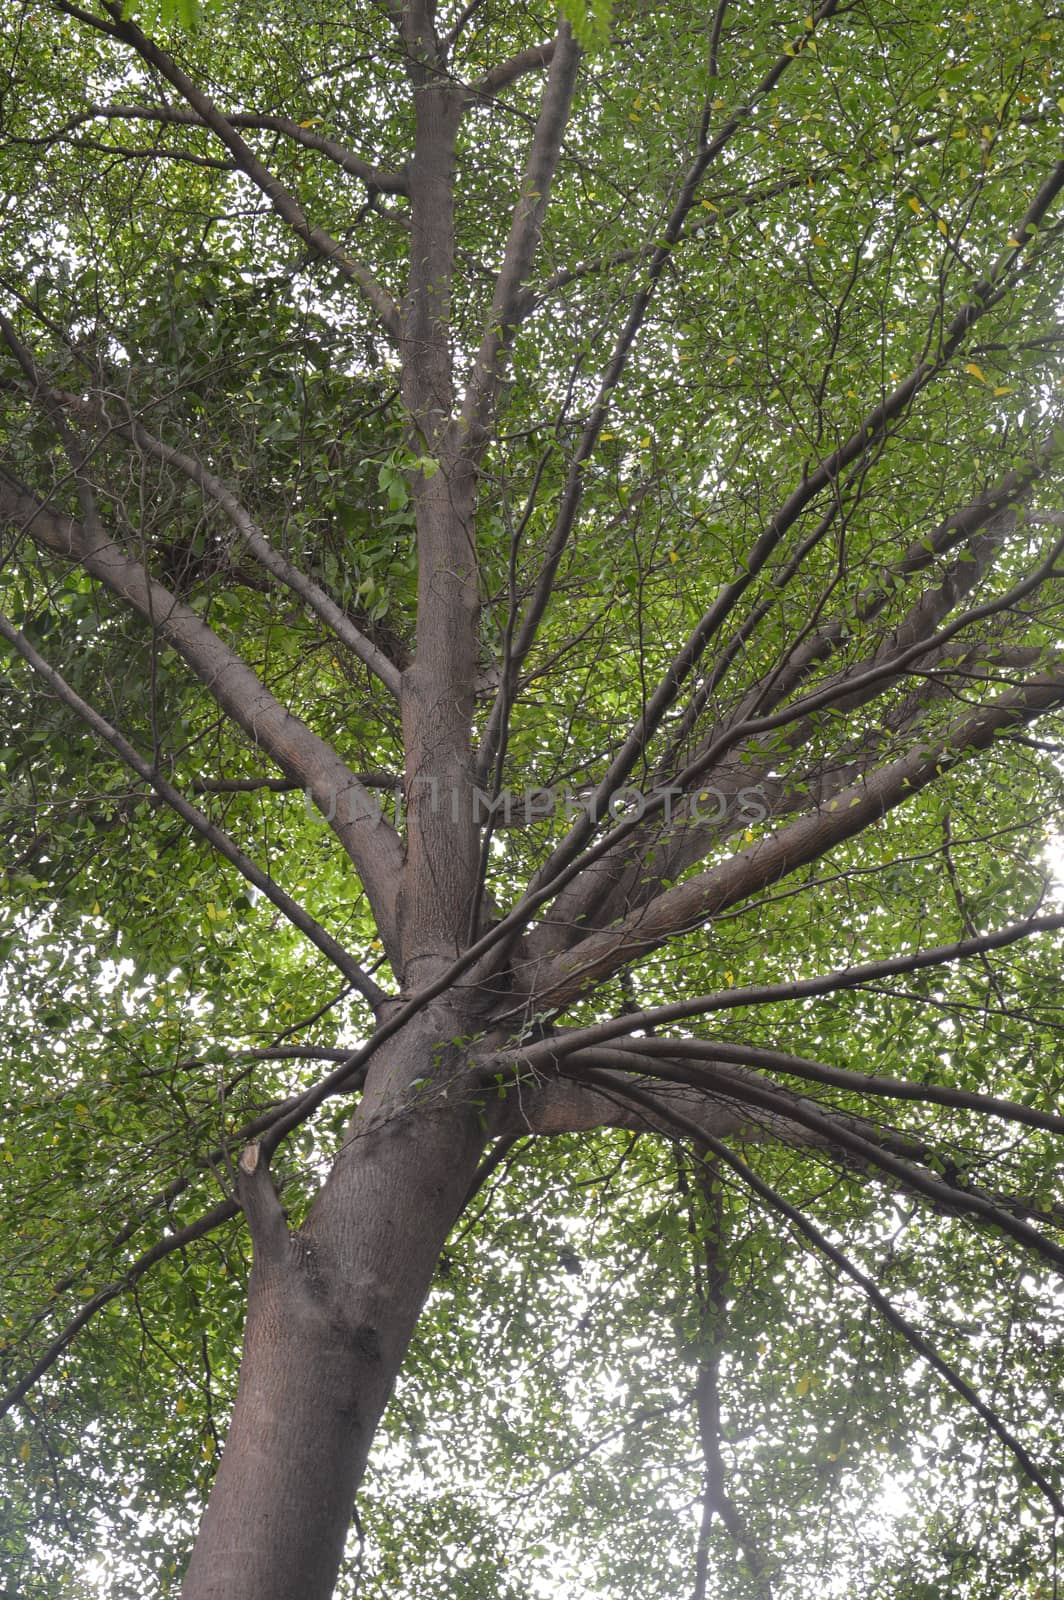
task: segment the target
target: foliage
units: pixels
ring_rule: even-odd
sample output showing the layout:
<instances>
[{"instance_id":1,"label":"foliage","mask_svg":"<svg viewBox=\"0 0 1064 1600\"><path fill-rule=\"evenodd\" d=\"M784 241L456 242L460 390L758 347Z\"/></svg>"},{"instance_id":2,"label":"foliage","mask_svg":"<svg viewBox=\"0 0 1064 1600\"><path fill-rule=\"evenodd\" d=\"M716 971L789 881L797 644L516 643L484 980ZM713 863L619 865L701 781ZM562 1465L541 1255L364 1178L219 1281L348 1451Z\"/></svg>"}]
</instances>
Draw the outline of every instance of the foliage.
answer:
<instances>
[{"instance_id":1,"label":"foliage","mask_svg":"<svg viewBox=\"0 0 1064 1600\"><path fill-rule=\"evenodd\" d=\"M363 1079L303 1102L385 1016L378 994L416 996L357 829L345 834L320 749L395 823L411 870L421 825L443 878L451 850L418 785L452 780L418 745L417 671L457 581L477 591L464 782L512 805L477 831L479 888L447 960L496 935L506 963L475 973L491 1003L450 1048L474 1065L487 1163L440 1259L362 1488L337 1593L352 1596L863 1596L1049 1596L1061 1485L1064 1219L1059 1197L1061 911L1048 855L1061 806L1060 395L1062 21L1038 4L754 6L541 5L372 5L18 0L0 55L0 512L4 531L0 818L8 845L0 912L3 1242L0 1593L31 1599L176 1593L233 1406L251 1259L234 1161L249 1137L277 1138L273 1175L291 1228L303 1225L340 1150ZM453 271L418 277L420 104L466 85L455 147ZM433 566L433 506L472 481L475 554ZM53 528L105 532L156 591L144 605ZM343 950L346 967L217 847L227 835ZM964 941L965 951L804 993L803 981ZM611 1111L535 1120L551 1086L591 1095L606 1082ZM551 1038L652 1011L582 1044L555 1083ZM572 51L573 103L553 126L542 108ZM224 698L233 662L256 673L263 705ZM87 726L78 697L140 754L143 770ZM644 1048L634 1101L608 1045ZM407 1089L431 1106L444 1067L422 1060ZM802 1079L801 1062L909 1084ZM990 1098L1047 1115L1040 1126L988 1115ZM170 805L166 785L200 809L213 834ZM601 826L569 832L593 793ZM533 186L532 130L551 156ZM916 1337L884 1318L872 1283Z\"/></svg>"}]
</instances>

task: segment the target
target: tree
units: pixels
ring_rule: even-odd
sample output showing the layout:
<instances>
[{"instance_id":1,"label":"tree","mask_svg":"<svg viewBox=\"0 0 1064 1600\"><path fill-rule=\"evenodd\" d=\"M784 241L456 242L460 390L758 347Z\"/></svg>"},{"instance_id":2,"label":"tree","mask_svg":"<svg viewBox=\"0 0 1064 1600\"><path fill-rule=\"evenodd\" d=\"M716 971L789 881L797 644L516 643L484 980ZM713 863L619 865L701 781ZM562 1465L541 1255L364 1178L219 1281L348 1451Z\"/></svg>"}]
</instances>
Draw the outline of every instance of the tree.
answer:
<instances>
[{"instance_id":1,"label":"tree","mask_svg":"<svg viewBox=\"0 0 1064 1600\"><path fill-rule=\"evenodd\" d=\"M1061 20L1036 4L768 7L458 5L19 0L4 26L0 273L6 874L4 1447L12 1458L4 1545L12 1594L169 1592L208 1494L182 1590L188 1600L375 1594L726 1594L1048 1595L1061 1501L1061 1303L1059 909L1043 853L1061 796L1060 84Z\"/></svg>"}]
</instances>

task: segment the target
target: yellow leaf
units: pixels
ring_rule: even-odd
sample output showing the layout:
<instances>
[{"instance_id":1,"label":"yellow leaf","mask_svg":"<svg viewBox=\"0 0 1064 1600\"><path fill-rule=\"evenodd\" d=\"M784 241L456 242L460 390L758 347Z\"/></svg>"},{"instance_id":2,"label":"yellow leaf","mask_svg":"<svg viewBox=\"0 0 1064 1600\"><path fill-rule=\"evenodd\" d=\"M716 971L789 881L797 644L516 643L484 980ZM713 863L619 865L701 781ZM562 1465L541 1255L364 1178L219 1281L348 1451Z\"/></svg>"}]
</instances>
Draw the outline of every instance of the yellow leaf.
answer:
<instances>
[{"instance_id":1,"label":"yellow leaf","mask_svg":"<svg viewBox=\"0 0 1064 1600\"><path fill-rule=\"evenodd\" d=\"M92 911L92 916L99 916L101 913L101 907L100 903L97 899L93 904Z\"/></svg>"},{"instance_id":2,"label":"yellow leaf","mask_svg":"<svg viewBox=\"0 0 1064 1600\"><path fill-rule=\"evenodd\" d=\"M1000 397L1013 393L1013 386L1003 385L994 387L993 393L994 397Z\"/></svg>"},{"instance_id":3,"label":"yellow leaf","mask_svg":"<svg viewBox=\"0 0 1064 1600\"><path fill-rule=\"evenodd\" d=\"M727 971L724 975L725 981L728 986L733 986L735 982L733 972Z\"/></svg>"},{"instance_id":4,"label":"yellow leaf","mask_svg":"<svg viewBox=\"0 0 1064 1600\"><path fill-rule=\"evenodd\" d=\"M711 212L716 213L720 210L714 203L706 199L702 199L700 203L703 208L708 210Z\"/></svg>"},{"instance_id":5,"label":"yellow leaf","mask_svg":"<svg viewBox=\"0 0 1064 1600\"><path fill-rule=\"evenodd\" d=\"M676 563L679 559L675 550L669 550L669 558L672 563Z\"/></svg>"},{"instance_id":6,"label":"yellow leaf","mask_svg":"<svg viewBox=\"0 0 1064 1600\"><path fill-rule=\"evenodd\" d=\"M911 196L907 198L907 203L914 213L920 215L923 211L923 207L921 203L917 198Z\"/></svg>"},{"instance_id":7,"label":"yellow leaf","mask_svg":"<svg viewBox=\"0 0 1064 1600\"><path fill-rule=\"evenodd\" d=\"M937 228L944 236L948 237L949 229L948 231L948 226L942 218L937 219Z\"/></svg>"},{"instance_id":8,"label":"yellow leaf","mask_svg":"<svg viewBox=\"0 0 1064 1600\"><path fill-rule=\"evenodd\" d=\"M1007 239L1007 245L1011 247L1018 248L1022 246L1022 241L1014 235L1010 234Z\"/></svg>"},{"instance_id":9,"label":"yellow leaf","mask_svg":"<svg viewBox=\"0 0 1064 1600\"><path fill-rule=\"evenodd\" d=\"M321 124L321 118L312 118L300 122L299 127L303 129L307 129Z\"/></svg>"},{"instance_id":10,"label":"yellow leaf","mask_svg":"<svg viewBox=\"0 0 1064 1600\"><path fill-rule=\"evenodd\" d=\"M983 383L987 381L983 372L979 366L973 362L966 363L965 371Z\"/></svg>"}]
</instances>

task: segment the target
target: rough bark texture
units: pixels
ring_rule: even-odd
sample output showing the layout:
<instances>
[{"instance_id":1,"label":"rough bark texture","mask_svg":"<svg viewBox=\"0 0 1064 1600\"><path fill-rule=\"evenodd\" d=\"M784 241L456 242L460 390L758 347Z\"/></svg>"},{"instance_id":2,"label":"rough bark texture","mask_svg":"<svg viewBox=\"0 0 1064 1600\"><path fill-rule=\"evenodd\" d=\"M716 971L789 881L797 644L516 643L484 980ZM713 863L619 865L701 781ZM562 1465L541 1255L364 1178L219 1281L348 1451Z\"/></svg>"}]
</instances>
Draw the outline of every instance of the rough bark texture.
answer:
<instances>
[{"instance_id":1,"label":"rough bark texture","mask_svg":"<svg viewBox=\"0 0 1064 1600\"><path fill-rule=\"evenodd\" d=\"M441 1054L438 1027L446 1021L437 1013L431 1043L403 1041L381 1056L341 1155L303 1228L288 1229L264 1164L241 1163L240 1196L251 1227L255 1254L238 1394L223 1459L182 1591L187 1600L230 1600L237 1595L314 1600L331 1595L368 1451L435 1272L441 1250L470 1186L485 1137L467 1096L445 1094L451 1073L442 1074L438 1087L399 1106L403 1082L425 1070L427 1053Z\"/></svg>"}]
</instances>

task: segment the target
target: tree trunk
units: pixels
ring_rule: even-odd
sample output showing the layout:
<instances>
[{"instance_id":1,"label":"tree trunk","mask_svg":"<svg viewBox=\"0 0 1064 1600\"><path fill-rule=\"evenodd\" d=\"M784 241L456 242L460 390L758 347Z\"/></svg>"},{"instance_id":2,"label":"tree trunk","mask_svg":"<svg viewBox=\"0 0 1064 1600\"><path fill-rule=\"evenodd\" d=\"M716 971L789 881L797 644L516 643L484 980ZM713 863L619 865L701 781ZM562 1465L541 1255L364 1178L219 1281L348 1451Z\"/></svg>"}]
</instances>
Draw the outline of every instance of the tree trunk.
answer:
<instances>
[{"instance_id":1,"label":"tree trunk","mask_svg":"<svg viewBox=\"0 0 1064 1600\"><path fill-rule=\"evenodd\" d=\"M289 1231L267 1171L252 1146L241 1159L240 1196L251 1228L255 1254L237 1398L226 1446L181 1595L186 1600L325 1600L333 1593L357 1490L374 1434L434 1275L439 1253L468 1192L484 1140L470 1100L445 1082L439 1058L429 1066L434 1082L405 1110L395 1107L395 1078L413 1078L409 1045L384 1073L387 1090L369 1088L330 1176L302 1230Z\"/></svg>"}]
</instances>

